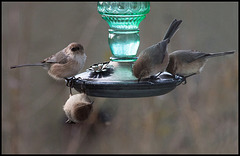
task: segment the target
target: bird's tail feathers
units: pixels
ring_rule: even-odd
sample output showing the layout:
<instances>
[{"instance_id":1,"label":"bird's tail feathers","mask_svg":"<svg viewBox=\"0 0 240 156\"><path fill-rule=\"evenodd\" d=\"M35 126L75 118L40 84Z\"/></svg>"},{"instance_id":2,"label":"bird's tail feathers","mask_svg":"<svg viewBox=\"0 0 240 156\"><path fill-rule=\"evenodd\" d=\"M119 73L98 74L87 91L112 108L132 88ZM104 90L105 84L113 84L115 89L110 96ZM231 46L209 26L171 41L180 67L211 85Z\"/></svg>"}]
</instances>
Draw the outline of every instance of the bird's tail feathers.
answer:
<instances>
[{"instance_id":1,"label":"bird's tail feathers","mask_svg":"<svg viewBox=\"0 0 240 156\"><path fill-rule=\"evenodd\" d=\"M10 67L11 69L16 68L22 67L33 66L44 66L44 64L42 63L36 63L34 64L25 64L13 66Z\"/></svg>"},{"instance_id":2,"label":"bird's tail feathers","mask_svg":"<svg viewBox=\"0 0 240 156\"><path fill-rule=\"evenodd\" d=\"M174 19L172 23L170 25L163 39L164 40L169 39L170 42L171 37L176 33L179 28L179 26L182 22L182 20L178 20Z\"/></svg>"},{"instance_id":3,"label":"bird's tail feathers","mask_svg":"<svg viewBox=\"0 0 240 156\"><path fill-rule=\"evenodd\" d=\"M232 54L236 51L227 51L225 52L221 52L213 53L209 53L208 57L215 57L227 55Z\"/></svg>"}]
</instances>

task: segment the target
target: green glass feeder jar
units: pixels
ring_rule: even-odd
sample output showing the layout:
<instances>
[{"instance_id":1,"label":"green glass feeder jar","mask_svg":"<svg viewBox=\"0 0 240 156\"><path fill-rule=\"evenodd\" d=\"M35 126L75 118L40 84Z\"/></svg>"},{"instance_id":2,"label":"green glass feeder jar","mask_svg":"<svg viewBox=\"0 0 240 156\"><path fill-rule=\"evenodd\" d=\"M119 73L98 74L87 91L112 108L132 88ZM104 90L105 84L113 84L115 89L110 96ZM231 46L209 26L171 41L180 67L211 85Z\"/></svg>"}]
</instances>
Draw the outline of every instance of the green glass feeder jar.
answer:
<instances>
[{"instance_id":1,"label":"green glass feeder jar","mask_svg":"<svg viewBox=\"0 0 240 156\"><path fill-rule=\"evenodd\" d=\"M134 63L137 59L137 51L140 43L139 30L139 25L142 20L146 17L146 15L150 10L150 2L97 2L97 11L101 14L103 19L106 20L109 25L109 32L108 41L112 55L109 62L93 64L87 71L79 74L75 76L71 83L71 87L75 88L79 92L83 92L90 96L100 97L117 98L130 98L143 97L156 96L165 94L169 92L181 84L183 79L177 79L167 74L163 74L159 75L157 79L152 79L150 78L142 80L139 83L137 78L133 75L132 71L132 67Z\"/></svg>"},{"instance_id":2,"label":"green glass feeder jar","mask_svg":"<svg viewBox=\"0 0 240 156\"><path fill-rule=\"evenodd\" d=\"M146 15L150 10L150 2L98 2L97 7L98 11L102 16L103 19L106 20L109 25L110 29L109 30L108 42L113 56L109 59L112 61L121 62L132 62L136 61L137 57L136 56L137 52L140 42L139 32L139 28L138 28L140 23L146 16Z\"/></svg>"}]
</instances>

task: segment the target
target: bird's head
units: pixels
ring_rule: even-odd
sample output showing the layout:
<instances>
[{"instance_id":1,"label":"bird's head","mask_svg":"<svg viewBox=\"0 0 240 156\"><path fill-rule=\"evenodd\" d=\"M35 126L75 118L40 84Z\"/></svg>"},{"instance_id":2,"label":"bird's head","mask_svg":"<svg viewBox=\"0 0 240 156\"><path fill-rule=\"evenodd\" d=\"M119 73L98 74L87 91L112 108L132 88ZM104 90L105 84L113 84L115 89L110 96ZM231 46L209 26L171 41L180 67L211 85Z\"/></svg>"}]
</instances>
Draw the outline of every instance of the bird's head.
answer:
<instances>
[{"instance_id":1,"label":"bird's head","mask_svg":"<svg viewBox=\"0 0 240 156\"><path fill-rule=\"evenodd\" d=\"M82 45L78 43L74 42L72 43L71 43L67 46L66 51L67 53L71 53L75 55L79 54L83 55L84 53L84 49Z\"/></svg>"}]
</instances>

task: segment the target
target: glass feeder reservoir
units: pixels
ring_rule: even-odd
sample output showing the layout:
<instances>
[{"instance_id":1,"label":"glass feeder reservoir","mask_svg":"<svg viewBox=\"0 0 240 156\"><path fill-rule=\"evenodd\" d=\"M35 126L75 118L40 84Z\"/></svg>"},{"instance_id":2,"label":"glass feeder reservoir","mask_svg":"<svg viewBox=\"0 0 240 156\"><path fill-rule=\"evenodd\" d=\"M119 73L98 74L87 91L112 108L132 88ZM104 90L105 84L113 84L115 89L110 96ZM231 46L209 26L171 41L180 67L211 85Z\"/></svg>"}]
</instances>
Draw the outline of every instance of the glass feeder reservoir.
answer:
<instances>
[{"instance_id":1,"label":"glass feeder reservoir","mask_svg":"<svg viewBox=\"0 0 240 156\"><path fill-rule=\"evenodd\" d=\"M150 10L150 2L98 2L98 12L101 14L103 19L106 20L110 27L108 41L113 57L109 58L113 61L124 61L128 62L132 61L136 61L136 56L138 48L140 43L139 30L138 28L140 23L146 16L146 15Z\"/></svg>"}]
</instances>

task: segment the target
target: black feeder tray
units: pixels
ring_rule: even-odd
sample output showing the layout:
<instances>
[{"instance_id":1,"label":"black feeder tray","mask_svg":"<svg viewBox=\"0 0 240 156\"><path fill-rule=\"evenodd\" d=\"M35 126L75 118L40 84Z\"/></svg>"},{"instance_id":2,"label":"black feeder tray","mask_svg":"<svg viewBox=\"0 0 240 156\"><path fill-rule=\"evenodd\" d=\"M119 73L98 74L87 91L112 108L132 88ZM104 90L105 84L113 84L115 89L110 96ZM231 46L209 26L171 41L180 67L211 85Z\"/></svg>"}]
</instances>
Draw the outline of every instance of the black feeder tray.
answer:
<instances>
[{"instance_id":1,"label":"black feeder tray","mask_svg":"<svg viewBox=\"0 0 240 156\"><path fill-rule=\"evenodd\" d=\"M170 73L164 72L159 75L155 77L151 77L146 79L143 79L138 82L137 78L133 76L132 72L132 68L133 62L117 62L111 61L109 62L99 63L93 65L85 72L79 74L72 78L70 83L67 83L67 87L70 84L72 88L79 92L83 92L90 96L98 97L113 98L131 98L146 97L163 95L173 90L185 80L179 76L172 76Z\"/></svg>"}]
</instances>

